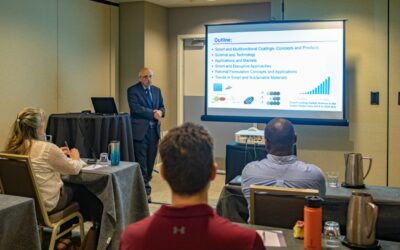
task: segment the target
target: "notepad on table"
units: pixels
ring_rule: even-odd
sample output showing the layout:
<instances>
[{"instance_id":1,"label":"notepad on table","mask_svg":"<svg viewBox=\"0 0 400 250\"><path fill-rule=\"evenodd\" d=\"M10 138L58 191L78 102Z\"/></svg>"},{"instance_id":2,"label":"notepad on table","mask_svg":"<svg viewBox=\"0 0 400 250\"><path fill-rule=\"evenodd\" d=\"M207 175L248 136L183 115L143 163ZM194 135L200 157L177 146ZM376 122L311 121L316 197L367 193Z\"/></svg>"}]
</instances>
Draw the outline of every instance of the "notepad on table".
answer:
<instances>
[{"instance_id":1,"label":"notepad on table","mask_svg":"<svg viewBox=\"0 0 400 250\"><path fill-rule=\"evenodd\" d=\"M82 169L87 170L93 170L106 167L109 165L91 164L93 165L88 165L83 167L85 168Z\"/></svg>"},{"instance_id":2,"label":"notepad on table","mask_svg":"<svg viewBox=\"0 0 400 250\"><path fill-rule=\"evenodd\" d=\"M260 230L256 230L262 239L265 247L287 247L286 242L282 231L272 231Z\"/></svg>"}]
</instances>

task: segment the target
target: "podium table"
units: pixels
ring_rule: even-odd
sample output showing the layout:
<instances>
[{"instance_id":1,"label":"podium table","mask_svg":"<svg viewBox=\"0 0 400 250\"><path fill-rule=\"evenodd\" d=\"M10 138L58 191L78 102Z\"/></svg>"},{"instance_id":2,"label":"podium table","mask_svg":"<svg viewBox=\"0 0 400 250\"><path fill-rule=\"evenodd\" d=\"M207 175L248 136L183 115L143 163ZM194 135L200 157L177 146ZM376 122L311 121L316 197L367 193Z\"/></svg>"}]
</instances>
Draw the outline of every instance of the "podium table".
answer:
<instances>
[{"instance_id":1,"label":"podium table","mask_svg":"<svg viewBox=\"0 0 400 250\"><path fill-rule=\"evenodd\" d=\"M112 140L116 140L120 141L120 153L121 161L135 161L133 143L133 139L130 118L129 114L115 114L105 115L81 113L67 113L63 114L53 114L49 116L46 133L52 136L53 143L59 146L64 146L66 140L70 148L74 147L78 149L82 158L98 158L101 152L108 152L108 145Z\"/></svg>"}]
</instances>

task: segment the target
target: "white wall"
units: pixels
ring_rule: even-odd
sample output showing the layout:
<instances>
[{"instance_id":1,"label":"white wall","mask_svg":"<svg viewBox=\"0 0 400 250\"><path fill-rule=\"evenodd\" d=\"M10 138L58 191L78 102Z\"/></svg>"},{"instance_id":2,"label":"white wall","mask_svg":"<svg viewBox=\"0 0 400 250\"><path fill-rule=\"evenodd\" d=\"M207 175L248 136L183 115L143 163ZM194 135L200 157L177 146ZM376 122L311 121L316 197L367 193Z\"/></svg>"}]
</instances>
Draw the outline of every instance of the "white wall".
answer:
<instances>
[{"instance_id":1,"label":"white wall","mask_svg":"<svg viewBox=\"0 0 400 250\"><path fill-rule=\"evenodd\" d=\"M4 143L8 137L10 126L15 119L18 112L25 106L36 106L43 107L48 113L57 112L57 1L49 0L31 1L15 0L2 0L0 3L0 40L0 108L1 112L0 123L0 148L3 148Z\"/></svg>"},{"instance_id":2,"label":"white wall","mask_svg":"<svg viewBox=\"0 0 400 250\"><path fill-rule=\"evenodd\" d=\"M400 0L390 0L389 3L390 7L389 32L390 36L389 37L389 104L388 108L389 120L389 148L388 152L389 162L389 170L388 174L389 178L389 185L400 187L400 114L400 105L399 101L400 85L400 70L399 72L400 64L400 17L399 13L400 9Z\"/></svg>"},{"instance_id":3,"label":"white wall","mask_svg":"<svg viewBox=\"0 0 400 250\"><path fill-rule=\"evenodd\" d=\"M285 0L285 19L347 19L346 24L346 79L348 94L349 127L309 126L296 126L298 137L298 154L300 159L317 164L325 171L336 170L340 172L340 180L343 181L345 168L343 153L348 152L359 152L366 156L373 157L372 170L366 180L367 185L387 185L387 97L388 91L387 87L388 77L387 72L388 44L387 2L379 0L337 0L333 1L327 0L316 1L308 0ZM281 0L272 0L272 17L279 20L281 16L280 10ZM370 91L380 91L380 105L370 105Z\"/></svg>"},{"instance_id":4,"label":"white wall","mask_svg":"<svg viewBox=\"0 0 400 250\"><path fill-rule=\"evenodd\" d=\"M260 21L265 21L270 19L270 3L262 3L260 4L249 4L207 7L185 8L171 8L168 12L168 43L169 53L168 57L170 74L168 89L164 90L164 94L168 108L171 110L166 119L167 127L173 127L177 125L177 40L178 35L182 35L205 34L205 24L230 23Z\"/></svg>"},{"instance_id":5,"label":"white wall","mask_svg":"<svg viewBox=\"0 0 400 250\"><path fill-rule=\"evenodd\" d=\"M154 72L154 84L162 89L163 96L165 99L165 93L170 86L168 75L169 75L168 48L168 30L167 19L168 13L167 8L146 2L133 2L129 3L122 3L120 7L121 11L120 20L121 35L120 58L121 71L120 96L121 111L129 112L129 106L127 100L127 89L134 84L138 82L138 73L140 69L145 66L151 68ZM168 104L166 110L167 117L171 114ZM165 127L163 122L162 129Z\"/></svg>"},{"instance_id":6,"label":"white wall","mask_svg":"<svg viewBox=\"0 0 400 250\"><path fill-rule=\"evenodd\" d=\"M120 32L120 87L119 91L120 95L120 109L125 112L129 112L129 108L127 100L127 88L137 82L139 69L144 66L144 55L145 51L144 46L144 41L145 21L144 17L145 13L144 8L144 2L132 2L130 3L121 3L120 8L120 16L119 20Z\"/></svg>"},{"instance_id":7,"label":"white wall","mask_svg":"<svg viewBox=\"0 0 400 250\"><path fill-rule=\"evenodd\" d=\"M118 8L90 1L74 0L61 0L58 5L58 112L79 112L86 109L93 109L90 97L95 96L115 96L117 84L116 77L116 64L118 53L118 33L114 33L118 30Z\"/></svg>"},{"instance_id":8,"label":"white wall","mask_svg":"<svg viewBox=\"0 0 400 250\"><path fill-rule=\"evenodd\" d=\"M0 119L0 148L2 148L9 134L10 127L17 114L23 107L34 106L44 108L47 114L59 112L71 112L92 109L90 97L94 95L110 96L115 94L118 87L118 64L114 63L118 58L118 23L118 8L85 0L1 0L0 5L0 107L2 115Z\"/></svg>"}]
</instances>

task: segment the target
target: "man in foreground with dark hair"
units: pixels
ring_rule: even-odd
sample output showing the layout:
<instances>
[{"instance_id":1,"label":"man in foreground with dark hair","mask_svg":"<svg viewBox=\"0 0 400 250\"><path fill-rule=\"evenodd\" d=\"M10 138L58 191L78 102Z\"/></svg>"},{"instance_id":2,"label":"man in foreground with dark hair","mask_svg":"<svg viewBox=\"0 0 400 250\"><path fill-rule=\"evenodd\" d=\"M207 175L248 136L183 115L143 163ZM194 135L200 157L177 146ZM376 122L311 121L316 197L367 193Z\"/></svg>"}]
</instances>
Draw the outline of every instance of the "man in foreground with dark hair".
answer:
<instances>
[{"instance_id":1,"label":"man in foreground with dark hair","mask_svg":"<svg viewBox=\"0 0 400 250\"><path fill-rule=\"evenodd\" d=\"M324 173L316 166L299 161L293 153L293 147L297 140L293 126L291 122L285 119L279 118L275 118L268 123L265 129L264 134L267 156L266 158L260 161L255 161L246 165L242 172L242 190L249 205L250 193L250 184L269 186L274 186L294 188L301 188L318 189L321 196L325 195L326 190Z\"/></svg>"},{"instance_id":2,"label":"man in foreground with dark hair","mask_svg":"<svg viewBox=\"0 0 400 250\"><path fill-rule=\"evenodd\" d=\"M208 192L210 181L216 178L216 165L213 158L213 140L207 131L202 126L191 123L187 123L169 131L160 144L160 154L162 161L160 173L170 186L172 193L172 202L170 206L163 205L155 214L127 227L121 239L120 249L150 250L169 249L213 250L214 249L247 250L265 249L259 235L254 231L234 224L218 216L208 204Z\"/></svg>"}]
</instances>

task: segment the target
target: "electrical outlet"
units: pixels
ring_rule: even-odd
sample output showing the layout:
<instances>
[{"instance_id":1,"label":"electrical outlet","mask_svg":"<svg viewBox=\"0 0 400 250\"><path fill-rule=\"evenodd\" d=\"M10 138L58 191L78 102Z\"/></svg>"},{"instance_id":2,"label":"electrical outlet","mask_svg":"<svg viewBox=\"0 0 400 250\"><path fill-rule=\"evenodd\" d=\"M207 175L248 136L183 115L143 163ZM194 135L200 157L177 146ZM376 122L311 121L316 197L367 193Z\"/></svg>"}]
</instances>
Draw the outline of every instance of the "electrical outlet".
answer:
<instances>
[{"instance_id":1,"label":"electrical outlet","mask_svg":"<svg viewBox=\"0 0 400 250\"><path fill-rule=\"evenodd\" d=\"M370 101L371 105L379 105L379 92L371 92L371 99Z\"/></svg>"}]
</instances>

